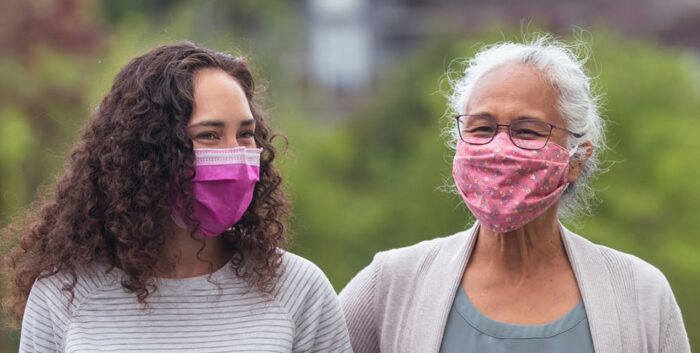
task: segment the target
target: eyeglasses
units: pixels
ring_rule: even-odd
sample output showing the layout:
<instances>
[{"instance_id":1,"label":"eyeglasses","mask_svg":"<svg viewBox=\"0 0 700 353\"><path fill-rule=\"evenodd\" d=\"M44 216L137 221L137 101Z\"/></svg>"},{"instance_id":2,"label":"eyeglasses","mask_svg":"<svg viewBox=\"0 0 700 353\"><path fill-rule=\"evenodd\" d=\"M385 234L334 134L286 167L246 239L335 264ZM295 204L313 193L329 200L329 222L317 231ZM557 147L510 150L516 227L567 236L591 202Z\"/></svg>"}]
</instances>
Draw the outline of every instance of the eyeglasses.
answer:
<instances>
[{"instance_id":1,"label":"eyeglasses","mask_svg":"<svg viewBox=\"0 0 700 353\"><path fill-rule=\"evenodd\" d=\"M463 114L455 116L460 137L463 142L473 145L483 145L492 141L496 135L500 127L507 127L509 136L514 145L520 148L528 150L537 150L545 147L551 135L553 129L558 129L566 132L579 139L583 134L573 132L567 129L539 120L532 118L526 118L517 120L509 124L498 124L493 116L485 115L480 115Z\"/></svg>"}]
</instances>

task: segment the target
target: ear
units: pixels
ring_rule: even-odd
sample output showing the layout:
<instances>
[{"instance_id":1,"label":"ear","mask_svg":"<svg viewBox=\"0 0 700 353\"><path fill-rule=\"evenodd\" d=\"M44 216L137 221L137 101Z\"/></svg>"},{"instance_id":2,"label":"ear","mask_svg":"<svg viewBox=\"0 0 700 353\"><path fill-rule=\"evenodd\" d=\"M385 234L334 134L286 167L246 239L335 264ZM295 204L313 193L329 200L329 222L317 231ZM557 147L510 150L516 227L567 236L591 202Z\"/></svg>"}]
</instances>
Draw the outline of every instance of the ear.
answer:
<instances>
[{"instance_id":1,"label":"ear","mask_svg":"<svg viewBox=\"0 0 700 353\"><path fill-rule=\"evenodd\" d=\"M572 157L569 165L569 169L567 179L570 184L578 179L586 162L591 156L593 152L593 145L590 141L586 141L579 145L575 153Z\"/></svg>"}]
</instances>

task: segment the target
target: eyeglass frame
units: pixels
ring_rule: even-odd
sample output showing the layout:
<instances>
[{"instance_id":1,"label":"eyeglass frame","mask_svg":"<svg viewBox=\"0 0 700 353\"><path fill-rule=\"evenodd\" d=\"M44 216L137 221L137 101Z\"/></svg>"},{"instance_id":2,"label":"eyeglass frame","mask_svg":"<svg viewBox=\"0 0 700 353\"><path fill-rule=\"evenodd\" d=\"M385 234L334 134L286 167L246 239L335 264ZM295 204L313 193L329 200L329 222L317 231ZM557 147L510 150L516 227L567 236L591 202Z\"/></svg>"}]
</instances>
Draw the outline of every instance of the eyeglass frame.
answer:
<instances>
[{"instance_id":1,"label":"eyeglass frame","mask_svg":"<svg viewBox=\"0 0 700 353\"><path fill-rule=\"evenodd\" d=\"M577 133L565 128L534 118L522 118L508 124L498 124L493 116L482 114L458 114L454 116L460 140L471 145L484 145L490 143L495 138L499 131L500 127L507 127L508 136L511 141L516 147L527 150L539 150L544 148L547 144L551 136L554 129L558 129L566 132L577 138L583 137L584 133ZM527 148L519 146L513 139L511 128L512 124L521 122L523 121L532 121L549 125L550 129L547 135L547 137L542 147L536 148ZM460 128L460 118L465 117L469 117L471 116L488 118L494 122L495 130L492 136L488 141L481 143L474 143L465 141L462 135L462 132Z\"/></svg>"}]
</instances>

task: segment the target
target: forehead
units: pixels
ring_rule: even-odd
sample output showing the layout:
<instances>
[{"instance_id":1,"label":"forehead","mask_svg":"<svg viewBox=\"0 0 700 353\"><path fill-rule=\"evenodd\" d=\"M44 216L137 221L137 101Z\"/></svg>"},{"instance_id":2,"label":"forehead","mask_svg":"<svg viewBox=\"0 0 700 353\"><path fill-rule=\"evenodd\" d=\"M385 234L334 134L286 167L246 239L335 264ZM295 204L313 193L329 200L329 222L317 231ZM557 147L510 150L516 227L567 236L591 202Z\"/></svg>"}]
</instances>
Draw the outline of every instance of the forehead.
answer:
<instances>
[{"instance_id":1,"label":"forehead","mask_svg":"<svg viewBox=\"0 0 700 353\"><path fill-rule=\"evenodd\" d=\"M242 88L236 79L223 70L215 68L204 68L196 71L193 77L193 83L195 95L210 95L217 91L224 90L230 93L237 92L244 93Z\"/></svg>"},{"instance_id":2,"label":"forehead","mask_svg":"<svg viewBox=\"0 0 700 353\"><path fill-rule=\"evenodd\" d=\"M197 120L214 118L219 119L232 120L238 120L252 118L252 114L244 91L242 87L236 79L224 71L217 69L201 69L194 74L193 81L194 98L193 107L193 113L191 119L191 123L196 123Z\"/></svg>"},{"instance_id":3,"label":"forehead","mask_svg":"<svg viewBox=\"0 0 700 353\"><path fill-rule=\"evenodd\" d=\"M511 63L497 67L484 75L475 84L470 99L467 105L467 112L471 114L482 113L488 113L495 116L500 120L512 120L522 116L533 116L552 123L561 124L562 120L557 108L558 92L544 76L542 72L530 65Z\"/></svg>"}]
</instances>

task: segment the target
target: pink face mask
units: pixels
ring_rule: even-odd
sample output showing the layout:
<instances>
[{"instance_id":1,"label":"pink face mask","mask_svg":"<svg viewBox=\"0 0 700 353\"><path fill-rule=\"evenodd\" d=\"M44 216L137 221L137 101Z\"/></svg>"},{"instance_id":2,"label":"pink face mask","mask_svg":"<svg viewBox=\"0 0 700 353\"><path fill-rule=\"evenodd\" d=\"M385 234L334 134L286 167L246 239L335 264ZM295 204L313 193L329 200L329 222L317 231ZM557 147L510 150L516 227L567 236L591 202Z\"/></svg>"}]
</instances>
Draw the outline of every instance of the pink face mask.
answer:
<instances>
[{"instance_id":1,"label":"pink face mask","mask_svg":"<svg viewBox=\"0 0 700 353\"><path fill-rule=\"evenodd\" d=\"M195 149L195 176L191 183L194 199L193 212L192 217L200 222L198 233L206 237L215 237L226 231L240 220L252 201L255 184L259 181L260 154L263 149L250 149L242 147L225 149ZM187 225L184 218L185 203L179 193L174 193L172 211L171 215L175 223L183 229L193 229Z\"/></svg>"},{"instance_id":2,"label":"pink face mask","mask_svg":"<svg viewBox=\"0 0 700 353\"><path fill-rule=\"evenodd\" d=\"M472 213L482 225L498 233L505 233L522 227L546 211L560 196L568 185L566 180L569 167L570 155L564 148L555 143L549 142L541 150L527 150L516 147L510 140L507 133L498 133L490 143L483 145L472 145L459 141L453 164L453 177L463 199Z\"/></svg>"}]
</instances>

